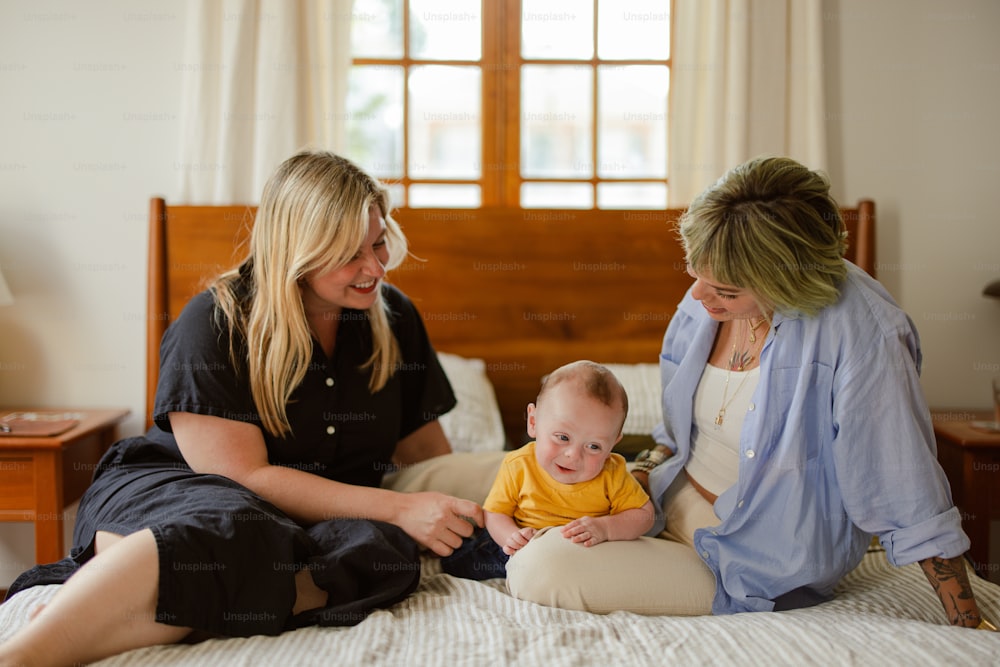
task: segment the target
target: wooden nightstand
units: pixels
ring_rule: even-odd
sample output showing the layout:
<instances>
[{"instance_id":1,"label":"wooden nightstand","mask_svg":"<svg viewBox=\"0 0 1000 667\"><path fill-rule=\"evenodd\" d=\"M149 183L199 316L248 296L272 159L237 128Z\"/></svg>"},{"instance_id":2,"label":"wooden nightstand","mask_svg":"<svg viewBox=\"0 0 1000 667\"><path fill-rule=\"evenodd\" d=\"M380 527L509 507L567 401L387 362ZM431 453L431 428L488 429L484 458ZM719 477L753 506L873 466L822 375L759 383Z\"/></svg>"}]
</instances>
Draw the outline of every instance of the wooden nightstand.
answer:
<instances>
[{"instance_id":1,"label":"wooden nightstand","mask_svg":"<svg viewBox=\"0 0 1000 667\"><path fill-rule=\"evenodd\" d=\"M36 563L47 563L59 560L67 555L63 543L63 513L66 506L79 498L89 485L98 461L117 437L117 424L130 413L126 409L81 410L44 408L43 413L70 413L80 421L77 425L57 435L45 436L27 436L5 435L0 438L0 521L7 522L17 521L34 522ZM15 410L0 410L1 418Z\"/></svg>"},{"instance_id":2,"label":"wooden nightstand","mask_svg":"<svg viewBox=\"0 0 1000 667\"><path fill-rule=\"evenodd\" d=\"M937 412L932 415L938 450L938 458L950 482L955 503L961 512L963 527L971 541L969 555L978 573L991 581L1000 579L1000 563L990 561L990 524L995 515L1000 495L997 490L1000 485L1000 434L975 429L970 425L971 421L992 418L992 414L954 411L950 412Z\"/></svg>"}]
</instances>

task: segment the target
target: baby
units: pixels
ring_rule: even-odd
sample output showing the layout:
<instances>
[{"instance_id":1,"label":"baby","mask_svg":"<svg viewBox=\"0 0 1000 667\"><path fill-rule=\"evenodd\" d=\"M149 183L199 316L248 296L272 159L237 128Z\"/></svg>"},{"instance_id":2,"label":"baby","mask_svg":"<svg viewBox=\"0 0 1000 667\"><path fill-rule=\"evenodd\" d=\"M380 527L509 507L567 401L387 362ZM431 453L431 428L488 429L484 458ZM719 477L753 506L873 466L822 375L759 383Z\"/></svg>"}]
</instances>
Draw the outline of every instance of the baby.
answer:
<instances>
[{"instance_id":1,"label":"baby","mask_svg":"<svg viewBox=\"0 0 1000 667\"><path fill-rule=\"evenodd\" d=\"M452 555L442 559L442 571L460 577L479 580L506 576L506 561L527 545L536 532L544 528L561 526L562 537L586 547L613 540L632 540L644 534L654 523L654 510L647 494L627 470L624 458L611 450L621 437L629 402L624 388L609 369L590 361L577 361L556 369L544 379L535 403L527 406L527 433L535 440L506 455L484 506L486 530L466 540Z\"/></svg>"}]
</instances>

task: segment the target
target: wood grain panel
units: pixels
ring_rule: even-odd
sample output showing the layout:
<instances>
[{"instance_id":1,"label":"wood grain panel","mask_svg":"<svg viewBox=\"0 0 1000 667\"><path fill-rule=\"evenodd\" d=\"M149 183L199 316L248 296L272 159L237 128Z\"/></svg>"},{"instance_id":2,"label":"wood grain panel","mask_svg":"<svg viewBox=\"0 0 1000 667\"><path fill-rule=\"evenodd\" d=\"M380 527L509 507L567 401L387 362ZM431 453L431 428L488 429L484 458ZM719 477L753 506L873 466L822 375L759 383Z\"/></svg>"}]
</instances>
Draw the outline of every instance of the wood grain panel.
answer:
<instances>
[{"instance_id":1,"label":"wood grain panel","mask_svg":"<svg viewBox=\"0 0 1000 667\"><path fill-rule=\"evenodd\" d=\"M411 297L420 310L434 345L440 350L483 359L496 390L510 440L522 439L525 405L534 398L541 376L562 364L581 357L608 363L657 362L665 327L690 283L674 224L681 211L523 210L487 208L473 210L443 209L400 209L394 213L409 241L412 256L388 277ZM233 250L245 237L254 209L244 206L169 206L155 198L151 204L147 409L148 422L156 387L159 341L168 323L211 276L234 264L244 254ZM856 208L842 209L849 232L848 258L874 274L874 203L863 199Z\"/></svg>"},{"instance_id":2,"label":"wood grain panel","mask_svg":"<svg viewBox=\"0 0 1000 667\"><path fill-rule=\"evenodd\" d=\"M0 488L4 489L0 497L0 515L6 516L6 520L31 520L33 514L29 509L34 507L35 477L33 459L30 455L12 454L0 455Z\"/></svg>"}]
</instances>

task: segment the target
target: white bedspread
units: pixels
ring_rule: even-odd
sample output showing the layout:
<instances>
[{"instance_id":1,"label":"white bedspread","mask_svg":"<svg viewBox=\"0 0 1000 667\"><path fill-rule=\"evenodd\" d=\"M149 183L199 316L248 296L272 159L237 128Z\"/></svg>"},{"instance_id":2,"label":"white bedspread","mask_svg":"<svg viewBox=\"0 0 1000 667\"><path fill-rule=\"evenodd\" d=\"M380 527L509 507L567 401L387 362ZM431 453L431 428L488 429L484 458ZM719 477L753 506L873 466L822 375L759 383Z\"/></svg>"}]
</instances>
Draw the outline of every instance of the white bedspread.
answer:
<instances>
[{"instance_id":1,"label":"white bedspread","mask_svg":"<svg viewBox=\"0 0 1000 667\"><path fill-rule=\"evenodd\" d=\"M134 651L99 662L100 667L174 665L215 667L221 665L305 666L310 665L475 665L566 666L595 665L768 665L1000 665L1000 634L948 627L941 607L917 564L893 569L880 551L874 551L841 583L836 600L813 608L777 613L757 613L718 617L647 617L619 611L605 616L549 608L511 599L500 580L483 583L456 579L441 573L437 561L426 559L421 585L415 595L390 609L376 612L354 628L306 628L280 636L206 641L196 645L159 647ZM0 639L8 636L23 623L33 605L51 598L57 585L26 590L0 607ZM973 585L982 610L992 619L1000 619L1000 587L977 578Z\"/></svg>"}]
</instances>

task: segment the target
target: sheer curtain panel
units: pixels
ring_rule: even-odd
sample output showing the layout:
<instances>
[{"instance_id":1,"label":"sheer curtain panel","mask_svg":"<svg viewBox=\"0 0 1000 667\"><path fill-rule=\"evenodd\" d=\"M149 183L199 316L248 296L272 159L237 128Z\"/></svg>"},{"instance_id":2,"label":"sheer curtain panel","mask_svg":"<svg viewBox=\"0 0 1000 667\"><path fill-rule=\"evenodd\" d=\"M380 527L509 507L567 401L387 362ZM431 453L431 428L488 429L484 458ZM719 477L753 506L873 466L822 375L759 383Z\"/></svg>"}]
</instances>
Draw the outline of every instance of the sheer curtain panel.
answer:
<instances>
[{"instance_id":1,"label":"sheer curtain panel","mask_svg":"<svg viewBox=\"0 0 1000 667\"><path fill-rule=\"evenodd\" d=\"M674 0L672 103L670 118L669 206L682 207L731 167L759 154L788 155L814 169L826 169L826 142L821 0Z\"/></svg>"},{"instance_id":2,"label":"sheer curtain panel","mask_svg":"<svg viewBox=\"0 0 1000 667\"><path fill-rule=\"evenodd\" d=\"M350 33L352 0L188 0L184 61L176 65L182 69L181 116L177 169L180 180L179 194L183 202L197 204L255 203L267 177L280 162L302 148L340 149L343 145L348 72L350 65Z\"/></svg>"}]
</instances>

